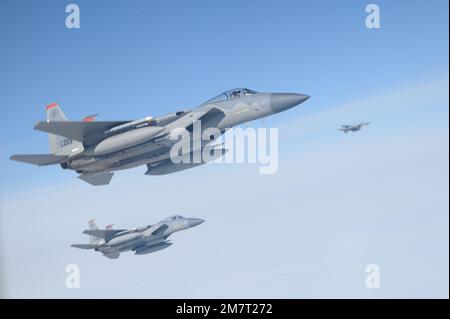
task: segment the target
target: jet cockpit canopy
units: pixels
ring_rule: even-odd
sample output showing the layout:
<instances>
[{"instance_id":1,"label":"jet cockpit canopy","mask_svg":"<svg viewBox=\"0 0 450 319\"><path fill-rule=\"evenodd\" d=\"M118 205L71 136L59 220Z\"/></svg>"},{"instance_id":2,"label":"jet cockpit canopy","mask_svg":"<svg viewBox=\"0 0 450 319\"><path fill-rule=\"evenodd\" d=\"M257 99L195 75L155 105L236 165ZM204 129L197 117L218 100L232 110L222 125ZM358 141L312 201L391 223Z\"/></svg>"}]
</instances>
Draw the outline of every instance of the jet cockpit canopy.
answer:
<instances>
[{"instance_id":1,"label":"jet cockpit canopy","mask_svg":"<svg viewBox=\"0 0 450 319\"><path fill-rule=\"evenodd\" d=\"M207 104L211 103L224 101L238 98L242 96L254 94L259 92L250 89L244 88L235 88L237 89L232 89L224 92L203 103L203 104Z\"/></svg>"},{"instance_id":2,"label":"jet cockpit canopy","mask_svg":"<svg viewBox=\"0 0 450 319\"><path fill-rule=\"evenodd\" d=\"M163 220L164 222L171 221L178 219L184 218L182 216L178 215L174 215L169 217L168 217Z\"/></svg>"}]
</instances>

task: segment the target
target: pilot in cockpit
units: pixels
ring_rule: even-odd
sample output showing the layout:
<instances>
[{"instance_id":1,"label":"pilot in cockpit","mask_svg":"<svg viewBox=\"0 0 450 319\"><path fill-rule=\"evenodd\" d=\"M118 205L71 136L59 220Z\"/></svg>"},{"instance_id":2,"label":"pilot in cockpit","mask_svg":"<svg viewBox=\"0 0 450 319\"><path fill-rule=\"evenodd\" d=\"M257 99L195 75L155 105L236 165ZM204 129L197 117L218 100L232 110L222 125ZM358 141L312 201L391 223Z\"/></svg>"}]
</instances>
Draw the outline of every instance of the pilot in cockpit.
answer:
<instances>
[{"instance_id":1,"label":"pilot in cockpit","mask_svg":"<svg viewBox=\"0 0 450 319\"><path fill-rule=\"evenodd\" d=\"M230 94L230 98L232 99L237 98L240 96L240 91L234 91Z\"/></svg>"}]
</instances>

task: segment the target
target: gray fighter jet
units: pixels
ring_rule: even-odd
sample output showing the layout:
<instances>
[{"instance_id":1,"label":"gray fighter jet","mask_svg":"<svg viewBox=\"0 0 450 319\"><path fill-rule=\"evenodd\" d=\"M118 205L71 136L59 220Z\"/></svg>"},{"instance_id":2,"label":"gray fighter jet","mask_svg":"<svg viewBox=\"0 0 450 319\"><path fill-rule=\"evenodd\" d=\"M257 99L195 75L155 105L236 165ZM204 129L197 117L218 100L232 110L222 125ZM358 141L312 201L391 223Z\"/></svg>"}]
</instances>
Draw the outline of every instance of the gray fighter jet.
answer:
<instances>
[{"instance_id":1,"label":"gray fighter jet","mask_svg":"<svg viewBox=\"0 0 450 319\"><path fill-rule=\"evenodd\" d=\"M89 223L89 230L82 231L89 236L89 244L74 244L70 246L82 249L93 249L100 252L105 256L112 259L117 259L121 252L130 251L134 251L136 255L142 255L158 251L169 247L172 243L167 240L170 235L179 231L194 227L204 222L204 219L194 218L185 218L178 215L174 215L163 220L157 224L131 229L113 229L111 224L103 230L98 229L93 219Z\"/></svg>"},{"instance_id":2,"label":"gray fighter jet","mask_svg":"<svg viewBox=\"0 0 450 319\"><path fill-rule=\"evenodd\" d=\"M114 171L147 165L147 175L164 175L193 167L206 163L174 163L170 155L171 147L178 142L181 131L192 135L195 122L200 121L202 133L207 128L215 128L221 133L216 136L211 136L210 140L202 140L200 149L192 149L190 155L205 150L213 153L211 161L223 155L226 150L211 143L228 128L287 110L307 100L309 96L300 94L286 93L260 93L246 88L239 88L224 92L192 109L182 110L154 118L150 117L131 121L95 121L95 115L89 116L82 121L68 121L58 104L54 103L46 106L47 121L38 122L34 129L49 133L50 147L51 154L12 155L10 159L40 166L58 164L64 169L71 169L80 174L79 178L93 185L102 185L109 184Z\"/></svg>"},{"instance_id":3,"label":"gray fighter jet","mask_svg":"<svg viewBox=\"0 0 450 319\"><path fill-rule=\"evenodd\" d=\"M345 133L351 132L355 132L361 130L361 128L370 124L369 122L362 122L362 123L355 125L341 125L341 128L337 129L344 132Z\"/></svg>"}]
</instances>

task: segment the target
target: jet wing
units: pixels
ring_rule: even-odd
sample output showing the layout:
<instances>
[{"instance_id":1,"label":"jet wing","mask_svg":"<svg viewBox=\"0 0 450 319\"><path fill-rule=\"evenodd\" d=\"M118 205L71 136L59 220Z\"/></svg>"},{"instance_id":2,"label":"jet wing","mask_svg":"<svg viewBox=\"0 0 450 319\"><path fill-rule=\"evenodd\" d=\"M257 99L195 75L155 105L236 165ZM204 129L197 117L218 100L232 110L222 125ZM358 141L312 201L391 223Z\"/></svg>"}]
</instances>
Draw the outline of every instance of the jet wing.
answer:
<instances>
[{"instance_id":1,"label":"jet wing","mask_svg":"<svg viewBox=\"0 0 450 319\"><path fill-rule=\"evenodd\" d=\"M10 156L10 159L13 160L26 163L40 166L56 164L61 163L65 158L66 160L67 156L58 156L51 154L18 154Z\"/></svg>"},{"instance_id":2,"label":"jet wing","mask_svg":"<svg viewBox=\"0 0 450 319\"><path fill-rule=\"evenodd\" d=\"M217 108L213 107L206 111L187 112L187 114L171 123L166 126L170 129L172 128L183 127L192 130L192 126L194 121L202 120L202 122L208 122L208 121L217 116L224 116L224 112ZM202 128L204 127L203 123L202 124Z\"/></svg>"},{"instance_id":3,"label":"jet wing","mask_svg":"<svg viewBox=\"0 0 450 319\"><path fill-rule=\"evenodd\" d=\"M93 229L95 230L87 230L83 231L83 234L91 235L97 237L107 240L113 237L118 233L126 231L125 229L118 229L110 230L106 229L102 230L98 229Z\"/></svg>"},{"instance_id":4,"label":"jet wing","mask_svg":"<svg viewBox=\"0 0 450 319\"><path fill-rule=\"evenodd\" d=\"M91 145L100 141L106 137L105 131L117 126L130 122L131 121L97 121L93 122L75 121L40 121L35 125L34 129L53 134L66 137L81 142L85 145Z\"/></svg>"}]
</instances>

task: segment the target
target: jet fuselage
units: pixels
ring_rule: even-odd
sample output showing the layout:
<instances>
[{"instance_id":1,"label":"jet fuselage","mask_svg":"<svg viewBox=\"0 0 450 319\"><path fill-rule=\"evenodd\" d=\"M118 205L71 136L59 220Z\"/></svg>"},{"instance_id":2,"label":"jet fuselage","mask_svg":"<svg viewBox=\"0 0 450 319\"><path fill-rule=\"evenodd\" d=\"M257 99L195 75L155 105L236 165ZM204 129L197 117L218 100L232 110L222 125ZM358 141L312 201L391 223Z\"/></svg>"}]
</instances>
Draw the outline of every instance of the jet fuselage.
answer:
<instances>
[{"instance_id":1,"label":"jet fuselage","mask_svg":"<svg viewBox=\"0 0 450 319\"><path fill-rule=\"evenodd\" d=\"M203 104L193 109L187 113L183 113L178 117L175 116L153 139L103 155L96 155L92 154L92 148L86 150L78 156L69 160L66 167L75 170L79 173L94 173L106 171L113 171L131 168L147 164L155 163L170 159L169 151L173 144L177 142L180 130L186 130L186 128L180 128L176 126L176 120L179 118L205 112L212 108L216 108L224 113L213 126L222 132L226 129L251 121L266 117L281 112L298 104L306 100L307 96L298 94L268 93L256 93L234 99ZM157 124L160 118L155 118ZM163 119L167 116L162 116Z\"/></svg>"},{"instance_id":2,"label":"jet fuselage","mask_svg":"<svg viewBox=\"0 0 450 319\"><path fill-rule=\"evenodd\" d=\"M188 155L192 155L210 148L215 157L220 157L227 151L223 148L213 149L213 142L228 129L244 123L266 117L289 109L307 100L310 96L291 93L261 93L248 89L241 88L227 91L190 110L183 110L154 118L150 117L132 121L94 121L94 116L89 116L82 122L68 121L61 109L55 102L46 106L47 120L36 123L35 129L49 133L51 154L18 154L10 157L14 160L41 166L59 164L64 169L71 169L80 174L79 178L93 185L105 185L109 183L114 171L127 169L147 164L147 175L161 175L168 174L207 163L203 160L198 163L174 163L171 151L181 138L187 137L200 143L194 143L201 146L189 150ZM212 129L215 133L208 135Z\"/></svg>"},{"instance_id":3,"label":"jet fuselage","mask_svg":"<svg viewBox=\"0 0 450 319\"><path fill-rule=\"evenodd\" d=\"M188 229L196 226L204 222L204 219L194 218L186 218L178 215L174 215L163 220L156 224L133 229L121 230L115 230L111 229L99 230L96 226L94 221L89 222L91 229L82 232L90 236L90 245L80 244L73 244L72 247L84 249L91 249L103 253L104 256L114 259L119 257L120 253L128 251L134 251L136 255L141 255L157 251L168 247L173 244L166 240L171 235L176 232Z\"/></svg>"}]
</instances>

